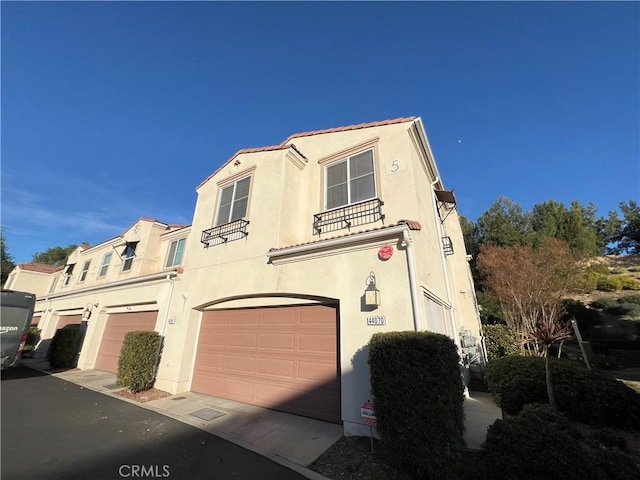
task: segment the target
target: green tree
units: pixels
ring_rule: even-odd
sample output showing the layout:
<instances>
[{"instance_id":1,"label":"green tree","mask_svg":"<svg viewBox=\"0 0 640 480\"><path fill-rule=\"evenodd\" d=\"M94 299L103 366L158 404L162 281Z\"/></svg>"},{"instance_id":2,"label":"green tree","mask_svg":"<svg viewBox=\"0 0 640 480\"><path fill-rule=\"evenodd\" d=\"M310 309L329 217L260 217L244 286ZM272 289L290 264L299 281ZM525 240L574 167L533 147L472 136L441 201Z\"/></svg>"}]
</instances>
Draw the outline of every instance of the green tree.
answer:
<instances>
[{"instance_id":1,"label":"green tree","mask_svg":"<svg viewBox=\"0 0 640 480\"><path fill-rule=\"evenodd\" d=\"M464 241L467 254L471 255L475 258L479 251L479 245L477 231L476 226L473 221L469 219L464 216L460 215L459 219Z\"/></svg>"},{"instance_id":2,"label":"green tree","mask_svg":"<svg viewBox=\"0 0 640 480\"><path fill-rule=\"evenodd\" d=\"M4 227L0 227L0 258L1 262L0 271L0 284L4 286L5 282L6 282L10 272L15 268L14 258L8 251L5 240L4 231L3 233Z\"/></svg>"},{"instance_id":3,"label":"green tree","mask_svg":"<svg viewBox=\"0 0 640 480\"><path fill-rule=\"evenodd\" d=\"M476 225L479 244L506 247L522 244L527 242L530 236L530 215L523 213L521 205L501 195L477 220Z\"/></svg>"},{"instance_id":4,"label":"green tree","mask_svg":"<svg viewBox=\"0 0 640 480\"><path fill-rule=\"evenodd\" d=\"M530 214L530 219L532 234L532 240L535 245L540 245L545 238L552 237L565 242L573 252L587 256L594 256L604 252L605 238L599 228L599 220L596 216L597 208L591 203L586 207L577 201L573 201L568 209L564 204L551 200L534 205Z\"/></svg>"},{"instance_id":5,"label":"green tree","mask_svg":"<svg viewBox=\"0 0 640 480\"><path fill-rule=\"evenodd\" d=\"M623 216L622 220L619 220L615 212L610 213L609 220L610 226L618 220L618 224L615 233L608 239L613 245L608 249L610 253L619 254L633 254L640 253L640 206L636 201L632 200L627 203L622 201L618 206L622 212Z\"/></svg>"},{"instance_id":6,"label":"green tree","mask_svg":"<svg viewBox=\"0 0 640 480\"><path fill-rule=\"evenodd\" d=\"M32 262L42 263L50 265L60 266L65 265L68 258L78 246L73 244L64 248L60 246L52 247L41 253L34 254L32 258Z\"/></svg>"}]
</instances>

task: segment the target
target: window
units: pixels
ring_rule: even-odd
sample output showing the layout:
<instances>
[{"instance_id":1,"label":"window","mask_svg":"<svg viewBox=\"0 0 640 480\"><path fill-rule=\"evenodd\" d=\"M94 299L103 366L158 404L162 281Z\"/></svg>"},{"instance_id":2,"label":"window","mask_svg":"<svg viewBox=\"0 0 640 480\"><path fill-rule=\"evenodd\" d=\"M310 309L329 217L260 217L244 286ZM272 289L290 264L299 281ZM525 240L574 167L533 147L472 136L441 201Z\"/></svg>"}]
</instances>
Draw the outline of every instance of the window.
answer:
<instances>
[{"instance_id":1,"label":"window","mask_svg":"<svg viewBox=\"0 0 640 480\"><path fill-rule=\"evenodd\" d=\"M246 215L249 194L249 190L251 177L246 177L225 187L221 190L217 215L215 226L226 224L242 218Z\"/></svg>"},{"instance_id":2,"label":"window","mask_svg":"<svg viewBox=\"0 0 640 480\"><path fill-rule=\"evenodd\" d=\"M112 256L112 253L106 253L103 258L101 267L98 274L98 278L103 277L106 275Z\"/></svg>"},{"instance_id":3,"label":"window","mask_svg":"<svg viewBox=\"0 0 640 480\"><path fill-rule=\"evenodd\" d=\"M429 297L425 297L427 304L427 329L430 331L447 335L449 334L442 305L438 304Z\"/></svg>"},{"instance_id":4,"label":"window","mask_svg":"<svg viewBox=\"0 0 640 480\"><path fill-rule=\"evenodd\" d=\"M373 148L369 150L350 156L345 159L327 166L325 174L326 182L326 209L332 209L376 198L375 174L373 154Z\"/></svg>"},{"instance_id":5,"label":"window","mask_svg":"<svg viewBox=\"0 0 640 480\"><path fill-rule=\"evenodd\" d=\"M64 274L64 279L63 286L67 286L68 285L73 273L73 270L75 266L75 264L68 264L66 268Z\"/></svg>"},{"instance_id":6,"label":"window","mask_svg":"<svg viewBox=\"0 0 640 480\"><path fill-rule=\"evenodd\" d=\"M121 255L123 260L123 264L122 271L127 271L131 269L132 263L135 256L135 250L138 242L127 242L126 246Z\"/></svg>"},{"instance_id":7,"label":"window","mask_svg":"<svg viewBox=\"0 0 640 480\"><path fill-rule=\"evenodd\" d=\"M165 267L169 267L181 264L183 255L185 240L184 238L171 242L166 262Z\"/></svg>"},{"instance_id":8,"label":"window","mask_svg":"<svg viewBox=\"0 0 640 480\"><path fill-rule=\"evenodd\" d=\"M78 279L79 283L84 282L88 273L89 268L91 261L92 260L89 260L84 263L79 280Z\"/></svg>"}]
</instances>

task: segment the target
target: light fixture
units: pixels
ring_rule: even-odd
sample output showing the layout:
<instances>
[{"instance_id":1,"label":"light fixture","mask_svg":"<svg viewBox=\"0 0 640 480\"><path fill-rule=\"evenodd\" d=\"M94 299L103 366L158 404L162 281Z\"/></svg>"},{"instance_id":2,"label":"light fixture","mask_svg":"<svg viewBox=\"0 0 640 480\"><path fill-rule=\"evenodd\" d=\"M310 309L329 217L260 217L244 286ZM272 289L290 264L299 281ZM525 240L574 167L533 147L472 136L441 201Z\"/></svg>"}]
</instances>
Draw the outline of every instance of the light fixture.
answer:
<instances>
[{"instance_id":1,"label":"light fixture","mask_svg":"<svg viewBox=\"0 0 640 480\"><path fill-rule=\"evenodd\" d=\"M376 286L376 278L374 272L370 272L369 276L367 277L366 282L367 287L365 291L365 305L375 307L379 306L381 302L380 299L380 292Z\"/></svg>"}]
</instances>

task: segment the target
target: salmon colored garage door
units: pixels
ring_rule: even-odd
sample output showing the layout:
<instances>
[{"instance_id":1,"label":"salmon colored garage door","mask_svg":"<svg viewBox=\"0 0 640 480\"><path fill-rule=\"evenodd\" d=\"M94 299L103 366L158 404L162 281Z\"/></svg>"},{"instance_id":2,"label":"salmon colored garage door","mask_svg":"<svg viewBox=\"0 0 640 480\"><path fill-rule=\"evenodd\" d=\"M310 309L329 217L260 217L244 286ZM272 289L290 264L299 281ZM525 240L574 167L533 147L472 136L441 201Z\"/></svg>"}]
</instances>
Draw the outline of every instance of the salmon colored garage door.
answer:
<instances>
[{"instance_id":1,"label":"salmon colored garage door","mask_svg":"<svg viewBox=\"0 0 640 480\"><path fill-rule=\"evenodd\" d=\"M113 314L109 315L102 338L94 369L117 373L120 351L126 334L131 331L144 330L150 331L155 329L156 322L158 311L153 311L149 312L144 312Z\"/></svg>"},{"instance_id":2,"label":"salmon colored garage door","mask_svg":"<svg viewBox=\"0 0 640 480\"><path fill-rule=\"evenodd\" d=\"M71 315L69 316L60 316L57 322L56 326L56 330L61 329L69 325L80 325L82 321L82 315Z\"/></svg>"},{"instance_id":3,"label":"salmon colored garage door","mask_svg":"<svg viewBox=\"0 0 640 480\"><path fill-rule=\"evenodd\" d=\"M191 388L192 391L230 399L246 403L329 421L340 423L340 382L337 358L337 322L336 309L328 306L307 306L283 307L212 311L204 312L199 337Z\"/></svg>"}]
</instances>

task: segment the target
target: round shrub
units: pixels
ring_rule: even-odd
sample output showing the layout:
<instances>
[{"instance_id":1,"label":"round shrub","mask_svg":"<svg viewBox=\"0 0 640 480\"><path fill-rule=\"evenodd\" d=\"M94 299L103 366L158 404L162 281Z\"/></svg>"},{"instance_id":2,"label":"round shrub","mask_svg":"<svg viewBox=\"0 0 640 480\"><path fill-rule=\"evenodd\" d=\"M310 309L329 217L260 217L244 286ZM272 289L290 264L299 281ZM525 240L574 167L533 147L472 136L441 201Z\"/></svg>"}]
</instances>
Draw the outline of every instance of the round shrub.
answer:
<instances>
[{"instance_id":1,"label":"round shrub","mask_svg":"<svg viewBox=\"0 0 640 480\"><path fill-rule=\"evenodd\" d=\"M121 350L118 366L117 379L117 383L128 388L134 393L150 389L154 385L156 369L162 344L162 338L156 331L131 331L126 334Z\"/></svg>"},{"instance_id":2,"label":"round shrub","mask_svg":"<svg viewBox=\"0 0 640 480\"><path fill-rule=\"evenodd\" d=\"M79 325L67 325L65 328L57 330L51 342L51 344L47 353L47 357L52 368L62 368L75 366L74 365L79 346L78 344L80 336Z\"/></svg>"},{"instance_id":3,"label":"round shrub","mask_svg":"<svg viewBox=\"0 0 640 480\"><path fill-rule=\"evenodd\" d=\"M622 283L619 278L615 277L607 276L603 276L598 278L596 288L601 291L614 291L622 289Z\"/></svg>"},{"instance_id":4,"label":"round shrub","mask_svg":"<svg viewBox=\"0 0 640 480\"><path fill-rule=\"evenodd\" d=\"M592 425L604 425L640 431L640 395L624 384L610 377L600 375L563 360L551 359L551 370L555 396L558 409L573 420ZM548 403L544 365L544 358L529 356L511 356L495 360L487 364L485 372L488 388L503 411L509 414L517 414L525 405L533 403Z\"/></svg>"},{"instance_id":5,"label":"round shrub","mask_svg":"<svg viewBox=\"0 0 640 480\"><path fill-rule=\"evenodd\" d=\"M506 325L497 324L493 325L483 325L483 334L484 334L488 360L490 361L494 359L510 355L514 355L519 353L519 349L515 332Z\"/></svg>"},{"instance_id":6,"label":"round shrub","mask_svg":"<svg viewBox=\"0 0 640 480\"><path fill-rule=\"evenodd\" d=\"M541 405L527 405L518 416L502 420L498 420L488 428L486 441L483 446L485 469L492 479L586 478L593 479L636 479L640 474L640 467L635 457L626 454L615 445L616 439L609 441L609 437L593 439L581 433L561 414Z\"/></svg>"}]
</instances>

